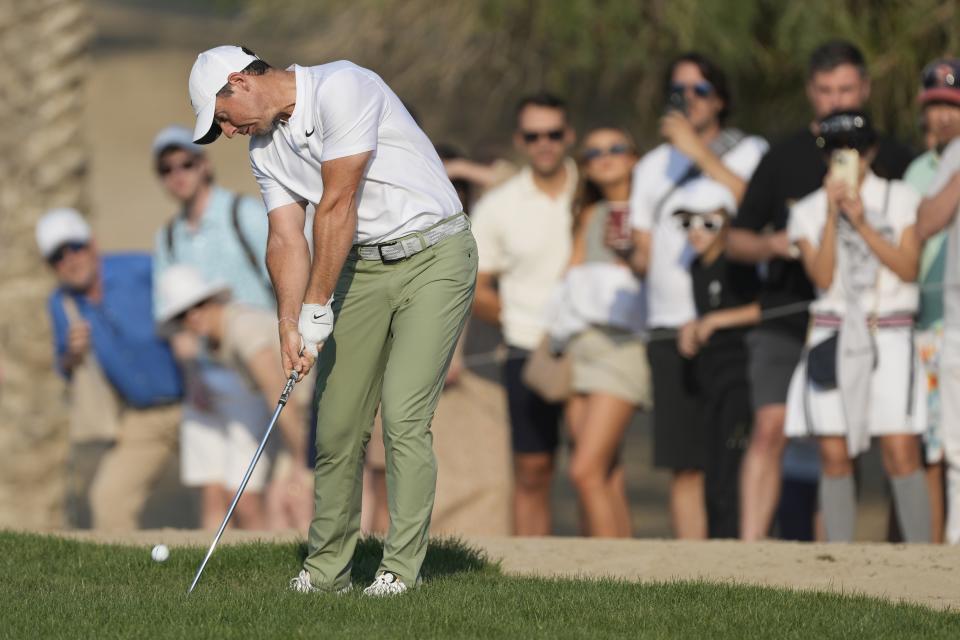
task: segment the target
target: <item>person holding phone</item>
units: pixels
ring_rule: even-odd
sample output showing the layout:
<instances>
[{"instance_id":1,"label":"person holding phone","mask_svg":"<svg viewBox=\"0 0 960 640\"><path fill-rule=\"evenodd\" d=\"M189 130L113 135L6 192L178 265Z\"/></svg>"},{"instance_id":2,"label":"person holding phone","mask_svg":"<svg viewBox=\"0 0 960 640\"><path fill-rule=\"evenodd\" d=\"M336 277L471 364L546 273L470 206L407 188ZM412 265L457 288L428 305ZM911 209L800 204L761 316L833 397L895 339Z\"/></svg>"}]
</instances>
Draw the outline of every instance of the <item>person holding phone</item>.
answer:
<instances>
[{"instance_id":1,"label":"person holding phone","mask_svg":"<svg viewBox=\"0 0 960 640\"><path fill-rule=\"evenodd\" d=\"M725 126L733 107L724 72L705 55L690 52L677 58L669 65L664 84L666 107L660 130L665 142L646 154L634 168L629 215L633 229L632 246L622 250L637 275L646 278L649 336L647 353L652 375L654 406L654 465L672 471L670 504L674 534L681 538L705 538L708 532L703 479L704 458L699 392L696 386L696 358L685 359L677 349L676 331L697 316L689 268L695 255L683 230L670 218L671 202L698 179L711 181L729 190L736 203L740 202L748 181L768 146L764 139ZM609 246L622 249L620 244L608 237Z\"/></svg>"},{"instance_id":2,"label":"person holding phone","mask_svg":"<svg viewBox=\"0 0 960 640\"><path fill-rule=\"evenodd\" d=\"M839 111L818 122L818 145L829 158L830 169L822 187L792 207L787 234L799 248L804 269L817 289L817 299L810 305L811 324L804 354L793 375L788 392L786 431L788 437L817 437L822 467L819 495L828 542L849 542L854 539L856 512L853 460L869 447L872 436L880 439L884 466L891 483L898 522L906 542L929 542L931 538L930 505L921 462L919 436L925 429L922 378L916 373L919 365L913 346L913 321L918 305L917 279L920 248L915 225L920 196L906 183L880 178L869 169L877 151L877 136L867 114L861 111Z\"/></svg>"}]
</instances>

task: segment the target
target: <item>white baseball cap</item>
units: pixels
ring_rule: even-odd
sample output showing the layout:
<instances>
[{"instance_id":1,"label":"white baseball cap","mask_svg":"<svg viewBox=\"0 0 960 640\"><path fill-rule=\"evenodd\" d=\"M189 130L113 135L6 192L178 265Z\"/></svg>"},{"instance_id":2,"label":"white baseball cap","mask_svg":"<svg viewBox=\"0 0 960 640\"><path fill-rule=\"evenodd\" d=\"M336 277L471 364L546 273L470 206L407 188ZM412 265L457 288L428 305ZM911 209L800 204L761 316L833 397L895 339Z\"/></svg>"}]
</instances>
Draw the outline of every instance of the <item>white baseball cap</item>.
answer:
<instances>
[{"instance_id":1,"label":"white baseball cap","mask_svg":"<svg viewBox=\"0 0 960 640\"><path fill-rule=\"evenodd\" d=\"M672 199L671 208L673 214L683 212L697 214L706 214L721 210L732 216L736 216L737 208L735 198L729 189L712 180L701 178L692 181L682 186L677 190L676 197Z\"/></svg>"},{"instance_id":2,"label":"white baseball cap","mask_svg":"<svg viewBox=\"0 0 960 640\"><path fill-rule=\"evenodd\" d=\"M217 92L226 85L229 75L241 71L251 63L259 58L247 49L239 46L228 45L215 47L199 54L192 68L188 82L190 99L196 118L192 141L198 144L209 144L219 137L221 130L214 120L216 97Z\"/></svg>"},{"instance_id":3,"label":"white baseball cap","mask_svg":"<svg viewBox=\"0 0 960 640\"><path fill-rule=\"evenodd\" d=\"M48 211L38 222L35 230L37 243L41 253L45 259L50 257L54 252L62 246L69 243L88 243L92 237L91 227L77 210L70 208L58 208Z\"/></svg>"},{"instance_id":4,"label":"white baseball cap","mask_svg":"<svg viewBox=\"0 0 960 640\"><path fill-rule=\"evenodd\" d=\"M156 313L157 322L161 331L167 333L172 329L172 320L201 302L217 296L223 296L230 293L230 286L221 280L212 281L207 279L194 267L183 264L175 264L163 271L158 283L158 307Z\"/></svg>"},{"instance_id":5,"label":"white baseball cap","mask_svg":"<svg viewBox=\"0 0 960 640\"><path fill-rule=\"evenodd\" d=\"M152 152L155 158L159 156L161 152L169 148L176 148L185 150L193 154L202 154L204 149L193 141L193 135L191 131L184 126L176 125L170 125L161 130L155 137L152 144Z\"/></svg>"}]
</instances>

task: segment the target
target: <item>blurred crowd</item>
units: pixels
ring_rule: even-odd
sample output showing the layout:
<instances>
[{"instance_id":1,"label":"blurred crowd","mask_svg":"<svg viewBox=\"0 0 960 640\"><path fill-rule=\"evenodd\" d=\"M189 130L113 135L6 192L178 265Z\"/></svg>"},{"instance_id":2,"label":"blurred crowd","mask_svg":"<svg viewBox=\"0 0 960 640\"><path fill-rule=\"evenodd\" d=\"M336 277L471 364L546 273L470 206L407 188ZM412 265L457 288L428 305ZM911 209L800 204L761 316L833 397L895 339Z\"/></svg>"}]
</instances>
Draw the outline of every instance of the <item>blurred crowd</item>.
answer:
<instances>
[{"instance_id":1,"label":"blurred crowd","mask_svg":"<svg viewBox=\"0 0 960 640\"><path fill-rule=\"evenodd\" d=\"M513 142L523 164L472 162L445 144L437 149L472 221L480 255L473 321L494 324L502 333L502 388L474 375L458 348L433 425L439 469L434 531L538 536L552 533L551 493L560 446L568 447L567 473L578 496L581 534L608 537L632 536L626 469L638 463L624 455L624 437L638 411L651 414L654 466L670 472L669 514L675 537L853 541L856 527L857 459L875 442L880 448L892 500L891 540L960 543L960 226L960 59L934 60L920 72L918 99L926 148L920 156L877 130L870 115L870 74L864 57L852 43L830 40L810 55L805 91L810 103L810 123L772 143L729 125L736 106L724 73L706 53L684 53L670 64L664 81L658 147L641 151L626 123L599 121L578 135L561 97L535 93L518 102ZM134 529L156 482L172 455L178 455L181 482L201 495L197 520L205 529L218 526L257 447L283 386L274 295L264 263L269 219L261 201L219 187L209 160L188 129L174 125L157 133L151 152L153 170L176 208L168 224L156 232L154 253L100 253L84 216L68 208L48 212L37 225L37 245L60 283L49 302L57 367L70 387L71 519L75 526ZM312 514L313 381L301 381L279 420L280 438L273 440L236 509L237 528L307 530ZM376 429L366 454L363 529L382 534L389 527L382 437Z\"/></svg>"}]
</instances>

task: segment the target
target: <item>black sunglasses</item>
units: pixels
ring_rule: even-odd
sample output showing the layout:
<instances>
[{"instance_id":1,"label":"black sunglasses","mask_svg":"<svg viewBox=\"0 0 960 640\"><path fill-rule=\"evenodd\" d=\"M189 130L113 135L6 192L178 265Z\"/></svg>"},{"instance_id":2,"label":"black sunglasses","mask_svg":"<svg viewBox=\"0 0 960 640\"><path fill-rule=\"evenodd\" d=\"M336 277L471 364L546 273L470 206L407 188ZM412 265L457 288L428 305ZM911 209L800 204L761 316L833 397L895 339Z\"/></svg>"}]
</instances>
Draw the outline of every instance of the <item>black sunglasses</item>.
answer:
<instances>
[{"instance_id":1,"label":"black sunglasses","mask_svg":"<svg viewBox=\"0 0 960 640\"><path fill-rule=\"evenodd\" d=\"M710 96L714 91L713 85L709 82L704 80L693 84L673 83L670 86L670 93L685 93L688 88L692 89L694 95L700 98L705 98Z\"/></svg>"},{"instance_id":2,"label":"black sunglasses","mask_svg":"<svg viewBox=\"0 0 960 640\"><path fill-rule=\"evenodd\" d=\"M542 132L524 131L521 133L523 141L527 144L532 144L545 137L551 141L556 142L562 141L565 135L565 130L561 128Z\"/></svg>"},{"instance_id":3,"label":"black sunglasses","mask_svg":"<svg viewBox=\"0 0 960 640\"><path fill-rule=\"evenodd\" d=\"M158 173L162 176L166 176L176 171L185 170L192 170L197 164L197 159L189 159L178 165L166 164L162 164L158 166Z\"/></svg>"},{"instance_id":4,"label":"black sunglasses","mask_svg":"<svg viewBox=\"0 0 960 640\"><path fill-rule=\"evenodd\" d=\"M607 155L625 155L631 153L633 150L628 144L615 144L606 149L596 148L593 147L584 149L582 153L583 160L588 162Z\"/></svg>"},{"instance_id":5,"label":"black sunglasses","mask_svg":"<svg viewBox=\"0 0 960 640\"><path fill-rule=\"evenodd\" d=\"M708 232L718 231L722 228L724 223L723 216L716 214L692 214L682 213L678 215L680 227L685 231L692 229L702 229Z\"/></svg>"},{"instance_id":6,"label":"black sunglasses","mask_svg":"<svg viewBox=\"0 0 960 640\"><path fill-rule=\"evenodd\" d=\"M46 258L50 265L56 265L62 261L69 253L75 253L83 250L87 248L88 244L81 242L69 242L60 246Z\"/></svg>"}]
</instances>

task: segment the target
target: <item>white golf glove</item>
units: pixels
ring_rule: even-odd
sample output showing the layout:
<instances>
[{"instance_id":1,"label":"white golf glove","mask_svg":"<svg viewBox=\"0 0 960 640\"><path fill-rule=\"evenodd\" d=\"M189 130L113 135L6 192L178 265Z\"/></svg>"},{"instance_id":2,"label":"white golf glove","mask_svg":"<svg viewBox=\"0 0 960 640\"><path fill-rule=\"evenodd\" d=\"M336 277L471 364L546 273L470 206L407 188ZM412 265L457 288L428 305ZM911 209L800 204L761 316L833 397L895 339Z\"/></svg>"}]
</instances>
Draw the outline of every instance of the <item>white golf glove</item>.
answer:
<instances>
[{"instance_id":1,"label":"white golf glove","mask_svg":"<svg viewBox=\"0 0 960 640\"><path fill-rule=\"evenodd\" d=\"M326 304L303 304L298 325L298 329L302 339L304 351L311 354L315 359L318 355L319 346L327 340L332 333L334 322L334 314L332 309L333 297L331 297Z\"/></svg>"}]
</instances>

